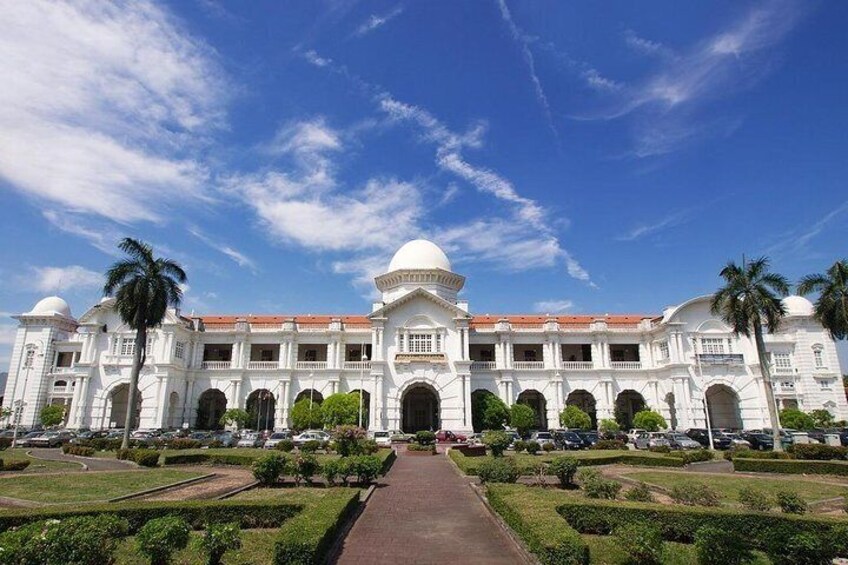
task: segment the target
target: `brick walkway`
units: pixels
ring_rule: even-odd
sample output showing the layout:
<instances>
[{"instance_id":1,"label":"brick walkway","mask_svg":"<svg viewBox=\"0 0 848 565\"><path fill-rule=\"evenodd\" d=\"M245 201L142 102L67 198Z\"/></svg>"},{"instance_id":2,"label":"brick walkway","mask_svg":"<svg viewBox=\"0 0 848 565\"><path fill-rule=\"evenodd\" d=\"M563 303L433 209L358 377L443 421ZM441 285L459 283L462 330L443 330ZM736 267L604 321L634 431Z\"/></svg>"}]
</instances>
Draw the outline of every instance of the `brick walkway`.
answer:
<instances>
[{"instance_id":1,"label":"brick walkway","mask_svg":"<svg viewBox=\"0 0 848 565\"><path fill-rule=\"evenodd\" d=\"M401 448L397 459L388 475L383 479L344 541L337 563L344 565L386 563L422 564L445 563L506 564L526 563L525 557L498 525L464 479L451 466L444 455L430 456L410 456Z\"/></svg>"}]
</instances>

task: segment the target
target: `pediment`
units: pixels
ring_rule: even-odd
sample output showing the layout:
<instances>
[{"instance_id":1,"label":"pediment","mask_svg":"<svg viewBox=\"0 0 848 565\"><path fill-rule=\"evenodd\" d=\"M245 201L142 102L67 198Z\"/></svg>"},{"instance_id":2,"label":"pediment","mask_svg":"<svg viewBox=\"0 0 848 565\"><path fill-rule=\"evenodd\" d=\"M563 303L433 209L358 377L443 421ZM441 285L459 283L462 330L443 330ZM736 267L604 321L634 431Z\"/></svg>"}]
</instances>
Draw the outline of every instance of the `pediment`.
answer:
<instances>
[{"instance_id":1,"label":"pediment","mask_svg":"<svg viewBox=\"0 0 848 565\"><path fill-rule=\"evenodd\" d=\"M427 300L450 312L454 318L461 318L470 320L472 316L467 312L461 309L454 304L445 300L438 296L422 288L418 288L383 306L370 314L368 318L380 318L384 317L393 310L401 306L416 300Z\"/></svg>"}]
</instances>

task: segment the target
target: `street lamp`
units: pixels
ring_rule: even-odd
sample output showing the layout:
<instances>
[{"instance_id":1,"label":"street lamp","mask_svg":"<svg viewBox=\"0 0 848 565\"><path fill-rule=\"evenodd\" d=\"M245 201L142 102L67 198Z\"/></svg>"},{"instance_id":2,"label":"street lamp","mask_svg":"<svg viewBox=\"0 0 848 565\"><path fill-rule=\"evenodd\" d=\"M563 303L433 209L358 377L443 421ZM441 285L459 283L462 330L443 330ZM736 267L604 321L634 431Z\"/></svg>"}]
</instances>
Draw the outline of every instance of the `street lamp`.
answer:
<instances>
[{"instance_id":1,"label":"street lamp","mask_svg":"<svg viewBox=\"0 0 848 565\"><path fill-rule=\"evenodd\" d=\"M363 407L364 385L364 371L365 365L368 360L367 355L363 353L361 358L360 371L359 403L358 421L358 425L361 429L363 425ZM364 346L363 349L364 352Z\"/></svg>"}]
</instances>

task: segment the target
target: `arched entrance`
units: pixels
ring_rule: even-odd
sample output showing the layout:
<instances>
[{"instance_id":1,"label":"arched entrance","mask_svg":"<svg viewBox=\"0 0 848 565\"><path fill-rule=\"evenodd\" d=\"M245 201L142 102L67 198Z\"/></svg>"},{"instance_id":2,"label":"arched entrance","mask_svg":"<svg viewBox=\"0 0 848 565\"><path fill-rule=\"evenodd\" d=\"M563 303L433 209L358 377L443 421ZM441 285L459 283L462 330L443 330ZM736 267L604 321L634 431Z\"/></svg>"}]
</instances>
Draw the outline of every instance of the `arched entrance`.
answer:
<instances>
[{"instance_id":1,"label":"arched entrance","mask_svg":"<svg viewBox=\"0 0 848 565\"><path fill-rule=\"evenodd\" d=\"M370 404L370 395L368 391L361 391L358 389L352 390L349 394L357 396L358 401L361 393L362 421L362 427L367 430L369 426Z\"/></svg>"},{"instance_id":2,"label":"arched entrance","mask_svg":"<svg viewBox=\"0 0 848 565\"><path fill-rule=\"evenodd\" d=\"M633 390L629 389L623 391L617 396L615 406L615 417L622 429L630 429L633 425L633 418L637 412L644 410L647 407L643 395Z\"/></svg>"},{"instance_id":3,"label":"arched entrance","mask_svg":"<svg viewBox=\"0 0 848 565\"><path fill-rule=\"evenodd\" d=\"M312 389L305 389L298 394L295 398L295 403L301 400L305 399L309 400L310 398L314 404L321 404L324 398L322 394L316 390Z\"/></svg>"},{"instance_id":4,"label":"arched entrance","mask_svg":"<svg viewBox=\"0 0 848 565\"><path fill-rule=\"evenodd\" d=\"M124 428L126 422L127 412L129 404L129 384L125 383L117 386L112 391L110 395L110 401L111 407L109 421L109 426L113 428ZM141 410L142 400L141 393L137 389L136 394L136 404L131 429L135 429L138 425Z\"/></svg>"},{"instance_id":5,"label":"arched entrance","mask_svg":"<svg viewBox=\"0 0 848 565\"><path fill-rule=\"evenodd\" d=\"M518 397L517 403L529 406L535 411L536 419L535 429L539 430L547 430L547 420L546 399L538 390L530 389L521 392Z\"/></svg>"},{"instance_id":6,"label":"arched entrance","mask_svg":"<svg viewBox=\"0 0 848 565\"><path fill-rule=\"evenodd\" d=\"M246 409L250 417L247 426L253 427L257 430L274 430L275 408L275 399L271 391L264 389L258 389L249 395L246 402Z\"/></svg>"},{"instance_id":7,"label":"arched entrance","mask_svg":"<svg viewBox=\"0 0 848 565\"><path fill-rule=\"evenodd\" d=\"M172 391L169 396L167 415L163 422L166 427L175 428L180 427L179 400L179 395L176 391Z\"/></svg>"},{"instance_id":8,"label":"arched entrance","mask_svg":"<svg viewBox=\"0 0 848 565\"><path fill-rule=\"evenodd\" d=\"M591 425L593 429L597 429L597 422L596 401L593 395L587 391L582 389L571 391L566 400L566 406L576 406L589 415L591 419Z\"/></svg>"},{"instance_id":9,"label":"arched entrance","mask_svg":"<svg viewBox=\"0 0 848 565\"><path fill-rule=\"evenodd\" d=\"M712 428L722 428L743 429L738 396L729 386L722 384L716 384L709 387L705 392L708 411Z\"/></svg>"},{"instance_id":10,"label":"arched entrance","mask_svg":"<svg viewBox=\"0 0 848 565\"><path fill-rule=\"evenodd\" d=\"M227 400L225 394L218 389L208 389L200 395L198 402L196 425L196 429L209 430L219 429L223 427L220 420L227 407Z\"/></svg>"},{"instance_id":11,"label":"arched entrance","mask_svg":"<svg viewBox=\"0 0 848 565\"><path fill-rule=\"evenodd\" d=\"M500 430L509 421L509 413L508 408L498 396L489 390L483 389L478 389L473 391L471 395L472 417L472 423L473 431L478 433L485 430Z\"/></svg>"},{"instance_id":12,"label":"arched entrance","mask_svg":"<svg viewBox=\"0 0 848 565\"><path fill-rule=\"evenodd\" d=\"M439 427L439 399L438 394L431 386L424 384L415 384L405 392L402 399L402 430L406 433L413 433L423 430L436 431Z\"/></svg>"}]
</instances>

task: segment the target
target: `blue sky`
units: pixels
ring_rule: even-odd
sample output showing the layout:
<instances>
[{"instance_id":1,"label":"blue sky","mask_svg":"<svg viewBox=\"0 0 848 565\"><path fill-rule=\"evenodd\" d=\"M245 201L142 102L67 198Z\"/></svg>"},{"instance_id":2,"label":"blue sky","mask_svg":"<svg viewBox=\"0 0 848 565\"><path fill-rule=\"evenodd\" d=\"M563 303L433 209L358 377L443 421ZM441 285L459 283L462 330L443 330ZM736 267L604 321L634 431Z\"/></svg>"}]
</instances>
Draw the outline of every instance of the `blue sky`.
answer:
<instances>
[{"instance_id":1,"label":"blue sky","mask_svg":"<svg viewBox=\"0 0 848 565\"><path fill-rule=\"evenodd\" d=\"M465 295L475 313L549 312L650 313L717 288L719 270L726 260L767 254L789 279L822 270L845 253L848 210L846 143L848 84L848 4L836 2L702 2L606 3L516 2L223 2L202 0L113 6L102 2L9 2L0 7L0 182L0 312L0 362L7 363L14 325L8 314L27 310L44 294L65 296L78 316L99 297L101 274L115 258L115 242L125 235L142 238L185 265L190 277L183 310L222 313L365 313L373 296L372 277L383 270L395 248L414 236L431 238L447 249L456 270L468 276Z\"/></svg>"}]
</instances>

